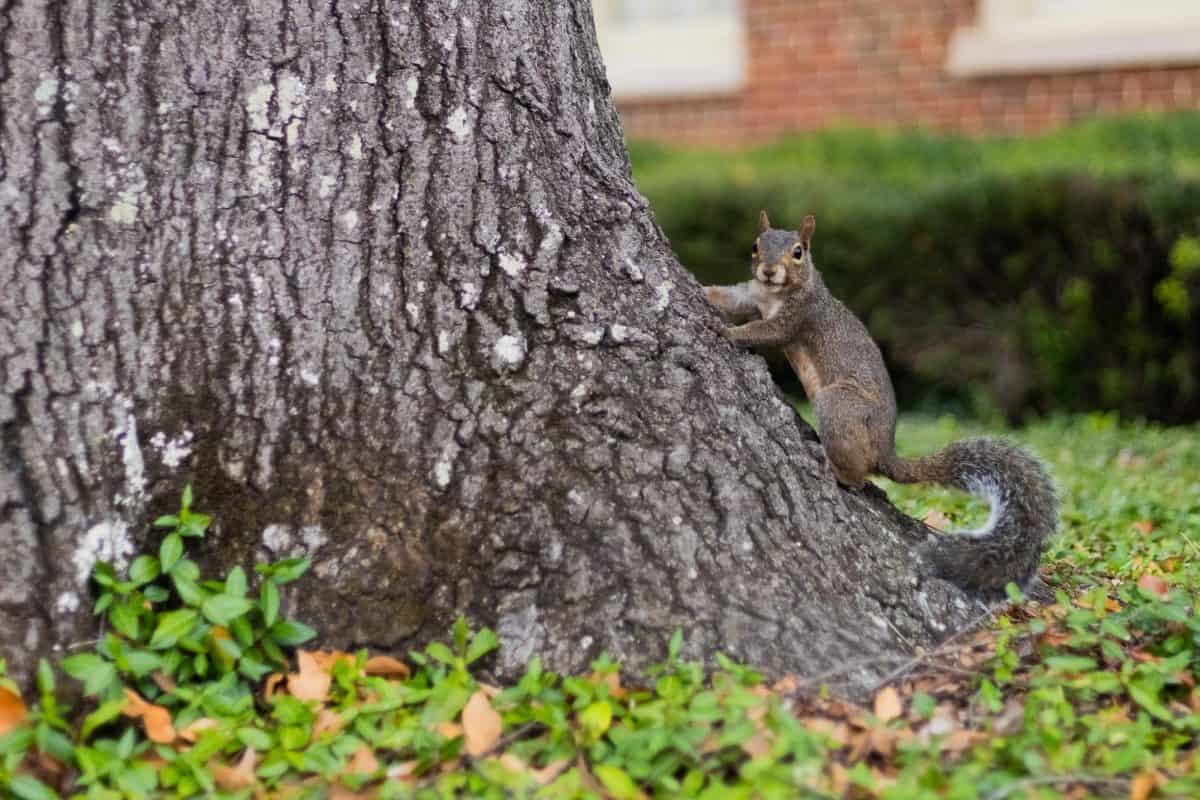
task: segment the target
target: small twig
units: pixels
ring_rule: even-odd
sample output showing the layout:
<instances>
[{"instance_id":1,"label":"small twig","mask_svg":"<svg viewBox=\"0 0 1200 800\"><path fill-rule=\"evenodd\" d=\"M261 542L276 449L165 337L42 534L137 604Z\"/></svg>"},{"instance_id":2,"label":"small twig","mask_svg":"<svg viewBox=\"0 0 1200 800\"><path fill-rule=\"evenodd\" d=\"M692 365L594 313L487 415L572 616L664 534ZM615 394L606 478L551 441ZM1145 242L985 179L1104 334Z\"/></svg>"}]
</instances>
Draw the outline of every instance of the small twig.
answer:
<instances>
[{"instance_id":1,"label":"small twig","mask_svg":"<svg viewBox=\"0 0 1200 800\"><path fill-rule=\"evenodd\" d=\"M993 611L990 608L964 628L945 640L936 648L926 653L914 657L904 664L882 678L870 689L870 693L874 694L880 689L898 679L922 664L931 660L948 654L951 649L951 645L965 636L974 633L984 621L994 617Z\"/></svg>"},{"instance_id":2,"label":"small twig","mask_svg":"<svg viewBox=\"0 0 1200 800\"><path fill-rule=\"evenodd\" d=\"M1096 786L1110 786L1120 789L1122 793L1129 791L1130 782L1123 779L1101 777L1077 774L1064 774L1066 775L1033 777L1014 781L984 796L982 800L1000 800L1018 791L1035 786L1068 783Z\"/></svg>"}]
</instances>

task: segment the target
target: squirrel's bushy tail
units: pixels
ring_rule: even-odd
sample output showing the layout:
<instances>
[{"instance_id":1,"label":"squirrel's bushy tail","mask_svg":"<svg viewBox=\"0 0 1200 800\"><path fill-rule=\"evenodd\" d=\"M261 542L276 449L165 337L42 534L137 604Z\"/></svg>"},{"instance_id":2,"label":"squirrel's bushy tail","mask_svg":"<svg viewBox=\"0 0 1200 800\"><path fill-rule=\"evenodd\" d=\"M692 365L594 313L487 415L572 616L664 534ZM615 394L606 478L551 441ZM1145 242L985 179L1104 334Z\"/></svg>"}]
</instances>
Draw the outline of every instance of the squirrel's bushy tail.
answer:
<instances>
[{"instance_id":1,"label":"squirrel's bushy tail","mask_svg":"<svg viewBox=\"0 0 1200 800\"><path fill-rule=\"evenodd\" d=\"M991 506L988 520L981 529L940 536L924 551L937 575L967 588L985 592L999 592L1011 581L1024 588L1029 586L1036 573L1045 541L1056 529L1057 501L1053 485L1041 464L1021 448L997 439L968 439L953 443L931 455L914 459L904 459L894 455L880 467L880 473L900 483L929 482L961 489L988 500Z\"/></svg>"}]
</instances>

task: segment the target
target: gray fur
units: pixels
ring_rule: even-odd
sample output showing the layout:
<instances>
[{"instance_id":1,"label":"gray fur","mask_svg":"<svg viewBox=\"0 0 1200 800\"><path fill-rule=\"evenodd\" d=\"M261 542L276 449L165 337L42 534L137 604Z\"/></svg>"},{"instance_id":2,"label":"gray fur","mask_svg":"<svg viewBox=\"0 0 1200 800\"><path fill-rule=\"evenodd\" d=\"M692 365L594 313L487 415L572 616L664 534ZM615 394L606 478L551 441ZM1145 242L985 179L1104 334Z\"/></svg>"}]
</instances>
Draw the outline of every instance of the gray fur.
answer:
<instances>
[{"instance_id":1,"label":"gray fur","mask_svg":"<svg viewBox=\"0 0 1200 800\"><path fill-rule=\"evenodd\" d=\"M987 525L977 531L937 537L921 550L936 576L984 593L998 593L1011 581L1028 588L1034 578L1045 542L1056 528L1057 506L1053 485L1042 466L1023 449L996 439L972 439L954 443L925 458L905 459L896 455L894 440L897 410L893 387L880 351L862 322L828 291L811 257L811 235L816 223L809 216L801 232L771 229L764 211L751 263L752 280L734 287L705 287L709 299L730 319L746 319L752 298L761 318L725 330L731 341L744 346L782 348L801 380L816 412L819 433L837 481L851 488L861 488L868 474L880 474L902 483L929 482L955 487L989 499L993 509Z\"/></svg>"}]
</instances>

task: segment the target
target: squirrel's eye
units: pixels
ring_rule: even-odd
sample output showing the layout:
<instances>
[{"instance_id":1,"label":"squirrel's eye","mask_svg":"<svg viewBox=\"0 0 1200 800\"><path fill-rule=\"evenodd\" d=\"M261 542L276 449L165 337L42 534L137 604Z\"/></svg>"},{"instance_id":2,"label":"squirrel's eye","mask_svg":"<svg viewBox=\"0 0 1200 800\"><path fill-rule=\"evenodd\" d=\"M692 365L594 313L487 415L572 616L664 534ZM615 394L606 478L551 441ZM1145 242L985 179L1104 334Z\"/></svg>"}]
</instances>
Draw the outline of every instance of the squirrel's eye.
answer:
<instances>
[{"instance_id":1,"label":"squirrel's eye","mask_svg":"<svg viewBox=\"0 0 1200 800\"><path fill-rule=\"evenodd\" d=\"M752 256L756 256L758 254L759 248L757 242L755 242L752 246L752 251L751 249Z\"/></svg>"},{"instance_id":2,"label":"squirrel's eye","mask_svg":"<svg viewBox=\"0 0 1200 800\"><path fill-rule=\"evenodd\" d=\"M804 257L804 250L801 245L797 245L792 251L792 255L793 259L798 260L802 260Z\"/></svg>"}]
</instances>

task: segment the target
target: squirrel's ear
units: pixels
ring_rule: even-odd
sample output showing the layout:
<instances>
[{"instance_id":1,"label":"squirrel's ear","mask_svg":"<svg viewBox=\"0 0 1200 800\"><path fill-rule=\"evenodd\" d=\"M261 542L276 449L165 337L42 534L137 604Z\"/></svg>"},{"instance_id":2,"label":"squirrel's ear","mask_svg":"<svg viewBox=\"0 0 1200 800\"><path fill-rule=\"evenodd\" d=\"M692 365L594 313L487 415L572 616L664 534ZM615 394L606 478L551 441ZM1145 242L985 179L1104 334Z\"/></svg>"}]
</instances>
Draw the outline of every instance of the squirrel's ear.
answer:
<instances>
[{"instance_id":1,"label":"squirrel's ear","mask_svg":"<svg viewBox=\"0 0 1200 800\"><path fill-rule=\"evenodd\" d=\"M759 220L759 233L766 232L770 227L770 222L766 211L761 209Z\"/></svg>"},{"instance_id":2,"label":"squirrel's ear","mask_svg":"<svg viewBox=\"0 0 1200 800\"><path fill-rule=\"evenodd\" d=\"M810 214L805 217L800 234L801 242L805 249L809 248L816 224L814 216Z\"/></svg>"}]
</instances>

